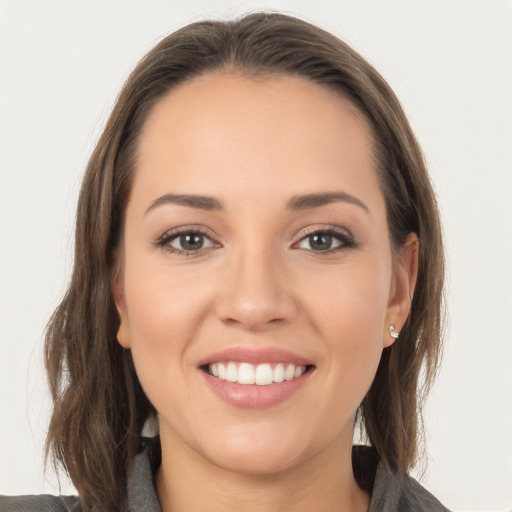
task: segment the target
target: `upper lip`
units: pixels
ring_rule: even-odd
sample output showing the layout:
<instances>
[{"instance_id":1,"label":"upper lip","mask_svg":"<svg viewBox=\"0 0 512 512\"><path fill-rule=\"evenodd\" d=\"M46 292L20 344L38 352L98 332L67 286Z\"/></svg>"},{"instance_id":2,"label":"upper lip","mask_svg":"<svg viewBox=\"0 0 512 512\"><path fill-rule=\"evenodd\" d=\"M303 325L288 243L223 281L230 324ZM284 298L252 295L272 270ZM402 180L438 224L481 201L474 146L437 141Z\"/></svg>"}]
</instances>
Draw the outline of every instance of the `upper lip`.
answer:
<instances>
[{"instance_id":1,"label":"upper lip","mask_svg":"<svg viewBox=\"0 0 512 512\"><path fill-rule=\"evenodd\" d=\"M221 350L207 356L198 362L198 366L200 367L219 362L245 362L256 365L266 363L281 363L294 364L297 366L304 366L313 365L312 361L284 349L271 347L255 349L246 347L233 347Z\"/></svg>"}]
</instances>

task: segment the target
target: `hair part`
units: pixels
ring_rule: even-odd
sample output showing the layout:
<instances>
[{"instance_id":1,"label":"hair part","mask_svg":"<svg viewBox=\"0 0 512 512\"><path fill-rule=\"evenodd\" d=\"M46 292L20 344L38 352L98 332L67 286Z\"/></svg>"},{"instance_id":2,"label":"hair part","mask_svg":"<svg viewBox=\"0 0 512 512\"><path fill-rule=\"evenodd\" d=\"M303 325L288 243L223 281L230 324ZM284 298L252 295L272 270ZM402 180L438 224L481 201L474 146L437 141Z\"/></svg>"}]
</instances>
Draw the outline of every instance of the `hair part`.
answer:
<instances>
[{"instance_id":1,"label":"hair part","mask_svg":"<svg viewBox=\"0 0 512 512\"><path fill-rule=\"evenodd\" d=\"M68 291L49 322L46 333L45 358L53 406L46 447L47 458L51 453L55 464L63 466L76 487L84 510L126 510L126 481L128 470L138 448L141 428L148 417L155 412L140 386L130 353L119 345L116 338L119 320L113 297L112 280L117 268L125 213L136 163L138 140L149 112L166 93L179 85L212 71L223 70L261 79L279 74L300 76L327 87L349 100L364 116L371 126L381 187L385 198L391 245L396 250L402 246L408 234L416 233L419 239L419 261L418 278L409 317L401 332L399 341L384 350L373 384L360 406L359 415L370 444L376 448L385 465L404 474L414 465L417 457L423 399L435 375L441 353L442 297L444 262L442 239L436 201L420 149L398 100L383 78L360 55L334 36L301 20L275 13L255 13L231 22L203 21L189 25L165 38L141 60L126 82L87 166L77 208L74 267Z\"/></svg>"}]
</instances>

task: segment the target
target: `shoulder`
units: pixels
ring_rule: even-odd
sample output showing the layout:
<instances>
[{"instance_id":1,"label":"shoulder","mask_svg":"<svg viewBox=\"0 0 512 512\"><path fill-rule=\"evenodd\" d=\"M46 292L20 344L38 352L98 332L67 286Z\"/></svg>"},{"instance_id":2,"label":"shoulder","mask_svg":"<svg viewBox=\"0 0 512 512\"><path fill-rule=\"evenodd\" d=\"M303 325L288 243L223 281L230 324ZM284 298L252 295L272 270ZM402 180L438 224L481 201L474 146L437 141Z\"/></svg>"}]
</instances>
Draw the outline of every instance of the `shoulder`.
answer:
<instances>
[{"instance_id":1,"label":"shoulder","mask_svg":"<svg viewBox=\"0 0 512 512\"><path fill-rule=\"evenodd\" d=\"M0 495L0 512L80 512L80 508L78 498L74 496L31 495L15 496L6 496Z\"/></svg>"},{"instance_id":2,"label":"shoulder","mask_svg":"<svg viewBox=\"0 0 512 512\"><path fill-rule=\"evenodd\" d=\"M379 464L376 475L372 496L370 512L384 511L395 512L449 512L447 508L443 506L439 500L435 497L419 483L410 476L393 472L382 464Z\"/></svg>"},{"instance_id":3,"label":"shoulder","mask_svg":"<svg viewBox=\"0 0 512 512\"><path fill-rule=\"evenodd\" d=\"M375 449L364 446L354 446L353 451L353 459L354 473L360 486L368 491L371 495L371 502L369 512L450 512L433 495L414 479L406 475L394 472L381 463Z\"/></svg>"},{"instance_id":4,"label":"shoulder","mask_svg":"<svg viewBox=\"0 0 512 512\"><path fill-rule=\"evenodd\" d=\"M398 505L398 511L402 511L433 512L449 512L447 508L443 506L437 498L436 498L419 483L411 477L405 477L403 481L402 490Z\"/></svg>"}]
</instances>

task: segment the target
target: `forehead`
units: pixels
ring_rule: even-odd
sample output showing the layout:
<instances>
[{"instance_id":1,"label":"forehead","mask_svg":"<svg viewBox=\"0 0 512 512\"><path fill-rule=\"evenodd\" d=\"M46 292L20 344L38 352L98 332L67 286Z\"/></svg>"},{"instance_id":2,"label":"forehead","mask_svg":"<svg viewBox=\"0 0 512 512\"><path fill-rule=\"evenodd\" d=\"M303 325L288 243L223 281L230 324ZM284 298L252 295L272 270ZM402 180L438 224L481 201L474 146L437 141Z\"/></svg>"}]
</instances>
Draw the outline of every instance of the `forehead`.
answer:
<instances>
[{"instance_id":1,"label":"forehead","mask_svg":"<svg viewBox=\"0 0 512 512\"><path fill-rule=\"evenodd\" d=\"M377 186L371 130L365 118L350 101L328 88L301 77L282 75L271 75L262 79L224 72L214 72L192 80L172 90L155 105L145 122L138 145L134 187L155 188L166 181L166 186L184 190L172 190L177 192L212 193L211 186L219 186L227 194L232 186L244 183L253 196L260 189L270 196L269 179L279 187L285 186L290 189L290 195L326 189L366 184Z\"/></svg>"}]
</instances>

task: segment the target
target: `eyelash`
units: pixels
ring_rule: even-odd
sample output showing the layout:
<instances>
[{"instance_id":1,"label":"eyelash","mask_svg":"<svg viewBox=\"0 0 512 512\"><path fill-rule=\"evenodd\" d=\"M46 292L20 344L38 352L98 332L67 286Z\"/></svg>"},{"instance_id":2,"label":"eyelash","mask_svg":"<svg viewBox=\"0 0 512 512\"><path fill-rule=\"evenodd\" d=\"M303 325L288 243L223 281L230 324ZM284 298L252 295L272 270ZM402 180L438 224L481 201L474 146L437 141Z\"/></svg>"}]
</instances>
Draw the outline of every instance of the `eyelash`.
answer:
<instances>
[{"instance_id":1,"label":"eyelash","mask_svg":"<svg viewBox=\"0 0 512 512\"><path fill-rule=\"evenodd\" d=\"M214 240L210 233L199 227L189 227L185 226L165 233L154 242L154 246L165 250L170 253L182 256L190 256L199 255L207 251L212 248L221 247L220 243ZM305 249L316 255L322 255L331 254L344 251L358 246L352 235L347 231L336 226L328 226L324 228L312 227L302 233L300 239L291 246L296 249L300 243L315 235L324 235L332 237L339 242L339 245L327 250L314 251L313 249ZM210 241L212 245L195 250L188 250L178 249L170 245L171 242L184 235L199 235Z\"/></svg>"},{"instance_id":2,"label":"eyelash","mask_svg":"<svg viewBox=\"0 0 512 512\"><path fill-rule=\"evenodd\" d=\"M160 248L170 253L182 256L192 256L201 254L213 247L221 247L220 243L215 241L209 232L199 227L185 226L165 233L153 244L158 248ZM170 243L176 239L185 235L198 235L203 237L211 242L213 246L198 249L196 250L183 250L171 246Z\"/></svg>"},{"instance_id":3,"label":"eyelash","mask_svg":"<svg viewBox=\"0 0 512 512\"><path fill-rule=\"evenodd\" d=\"M326 235L336 239L339 243L339 245L327 250L316 251L309 249L310 252L316 255L324 255L342 252L349 249L359 247L351 233L337 226L328 226L323 228L313 227L309 228L302 233L298 242L294 243L292 247L297 247L302 242L315 235Z\"/></svg>"}]
</instances>

